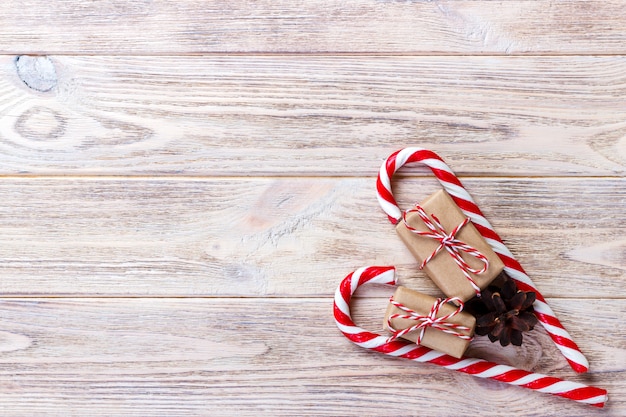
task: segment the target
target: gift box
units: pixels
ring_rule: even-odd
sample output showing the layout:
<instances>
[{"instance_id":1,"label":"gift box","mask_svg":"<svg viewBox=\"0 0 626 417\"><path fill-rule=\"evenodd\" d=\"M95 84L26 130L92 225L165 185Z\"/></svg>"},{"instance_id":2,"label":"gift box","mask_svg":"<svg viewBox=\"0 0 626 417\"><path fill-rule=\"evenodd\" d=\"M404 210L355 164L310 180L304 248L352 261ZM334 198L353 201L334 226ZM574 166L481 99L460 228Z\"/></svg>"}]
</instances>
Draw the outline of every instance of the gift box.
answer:
<instances>
[{"instance_id":1,"label":"gift box","mask_svg":"<svg viewBox=\"0 0 626 417\"><path fill-rule=\"evenodd\" d=\"M384 327L402 338L432 349L445 353L456 358L461 358L473 337L476 320L472 315L461 311L462 307L451 304L422 293L403 287L398 287L394 294L385 314ZM442 319L443 321L433 324L429 323L428 317ZM420 325L424 327L403 334L402 331ZM433 315L433 308L439 301L441 304ZM395 314L402 316L393 318ZM408 312L407 309L413 311L413 313Z\"/></svg>"},{"instance_id":2,"label":"gift box","mask_svg":"<svg viewBox=\"0 0 626 417\"><path fill-rule=\"evenodd\" d=\"M440 190L429 197L417 206L415 210L410 210L405 213L404 221L400 221L396 228L397 233L418 261L422 263L423 269L447 297L460 297L464 302L477 295L477 289L474 285L483 290L503 269L504 264L474 226L466 217L445 190ZM434 252L441 246L443 237L452 233L457 230L453 237L457 242L449 246L457 252L460 259L455 259L446 247L442 247L433 257ZM427 220L440 236L430 237L419 235L414 232L421 232L434 233L418 213L420 206ZM460 243L472 248L476 253L469 253L460 248ZM488 266L485 271L480 272L486 265L481 256L488 261ZM459 228L464 221L468 222ZM466 268L459 264L466 264ZM442 226L442 231L438 226Z\"/></svg>"}]
</instances>

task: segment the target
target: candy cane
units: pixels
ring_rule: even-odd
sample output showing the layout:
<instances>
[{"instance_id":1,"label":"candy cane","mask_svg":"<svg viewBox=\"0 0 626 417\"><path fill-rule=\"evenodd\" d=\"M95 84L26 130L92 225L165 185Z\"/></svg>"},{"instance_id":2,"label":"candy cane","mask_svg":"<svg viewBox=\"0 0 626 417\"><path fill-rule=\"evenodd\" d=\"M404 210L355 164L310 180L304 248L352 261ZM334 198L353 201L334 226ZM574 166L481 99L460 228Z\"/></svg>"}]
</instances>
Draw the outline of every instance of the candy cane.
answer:
<instances>
[{"instance_id":1,"label":"candy cane","mask_svg":"<svg viewBox=\"0 0 626 417\"><path fill-rule=\"evenodd\" d=\"M481 378L487 378L569 399L597 407L603 407L608 398L606 390L541 374L534 373L508 366L495 363L480 359L463 357L459 359L453 357L407 341L396 340L391 342L387 342L388 337L367 331L357 326L352 320L349 305L353 294L362 284L373 283L396 285L395 267L378 267L374 266L361 268L349 274L341 283L336 291L334 301L334 316L337 326L346 337L359 346L389 355L408 359L419 362L431 363L452 370L469 374Z\"/></svg>"},{"instance_id":2,"label":"candy cane","mask_svg":"<svg viewBox=\"0 0 626 417\"><path fill-rule=\"evenodd\" d=\"M405 164L413 162L421 162L430 168L443 187L449 194L465 215L469 217L478 231L498 255L505 265L504 271L517 282L518 288L524 291L534 291L536 295L536 300L533 306L538 319L568 362L575 371L581 373L588 371L589 363L548 304L519 263L504 244L499 236L484 216L472 198L456 176L448 166L436 153L422 148L412 147L393 152L382 165L377 180L377 198L382 208L393 224L397 224L402 218L402 213L392 193L391 184L391 178L396 171Z\"/></svg>"}]
</instances>

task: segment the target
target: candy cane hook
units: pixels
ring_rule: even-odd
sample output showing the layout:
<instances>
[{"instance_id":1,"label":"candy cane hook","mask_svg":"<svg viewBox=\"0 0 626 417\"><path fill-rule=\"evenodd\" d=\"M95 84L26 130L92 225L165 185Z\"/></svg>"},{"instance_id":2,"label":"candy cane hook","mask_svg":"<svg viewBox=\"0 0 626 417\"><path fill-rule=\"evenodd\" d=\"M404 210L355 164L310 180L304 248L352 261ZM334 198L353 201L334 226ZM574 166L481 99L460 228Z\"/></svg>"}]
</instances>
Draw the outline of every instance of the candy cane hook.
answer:
<instances>
[{"instance_id":1,"label":"candy cane hook","mask_svg":"<svg viewBox=\"0 0 626 417\"><path fill-rule=\"evenodd\" d=\"M402 218L402 213L392 193L391 178L404 164L415 162L419 162L428 166L444 188L466 216L470 218L475 227L500 258L505 265L504 271L515 280L520 290L527 291L534 291L536 295L536 300L533 306L538 319L568 362L575 371L581 373L588 371L589 363L555 314L519 263L505 245L500 237L484 216L468 192L445 162L435 153L426 149L415 147L410 147L395 152L386 159L380 169L376 184L378 201L392 223L397 224Z\"/></svg>"},{"instance_id":2,"label":"candy cane hook","mask_svg":"<svg viewBox=\"0 0 626 417\"><path fill-rule=\"evenodd\" d=\"M607 390L519 369L480 359L464 357L460 359L405 341L397 340L387 343L387 337L379 334L367 331L357 326L351 318L350 303L353 294L362 285L369 283L396 285L395 267L372 267L361 268L349 274L341 283L336 291L334 301L334 316L336 324L340 330L349 340L362 347L389 355L409 359L414 361L434 364L452 370L472 375L476 377L490 379L550 394L602 408L608 399Z\"/></svg>"}]
</instances>

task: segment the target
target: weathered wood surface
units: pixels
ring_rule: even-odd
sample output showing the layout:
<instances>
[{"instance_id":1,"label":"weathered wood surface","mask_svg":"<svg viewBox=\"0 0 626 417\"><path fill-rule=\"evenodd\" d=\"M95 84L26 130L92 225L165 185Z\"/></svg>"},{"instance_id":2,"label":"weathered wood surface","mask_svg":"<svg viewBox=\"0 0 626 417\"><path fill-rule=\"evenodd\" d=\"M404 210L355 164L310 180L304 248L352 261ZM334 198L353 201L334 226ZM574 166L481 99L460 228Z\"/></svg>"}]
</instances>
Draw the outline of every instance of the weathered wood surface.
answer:
<instances>
[{"instance_id":1,"label":"weathered wood surface","mask_svg":"<svg viewBox=\"0 0 626 417\"><path fill-rule=\"evenodd\" d=\"M41 53L104 54L168 54L222 52L349 52L448 54L623 54L626 50L626 21L623 2L619 0L523 1L494 2L486 0L436 1L280 0L209 2L198 0L152 0L87 2L80 0L52 1L34 0L4 1L0 21L0 53L19 53L30 51Z\"/></svg>"},{"instance_id":2,"label":"weathered wood surface","mask_svg":"<svg viewBox=\"0 0 626 417\"><path fill-rule=\"evenodd\" d=\"M626 209L626 20L622 1L353 1L111 1L105 2L20 0L2 3L0 22L0 412L1 416L182 416L407 415L626 416ZM377 355L350 344L334 327L331 307L334 288L349 271L368 264L396 264L401 284L435 295L439 292L420 271L375 202L374 179L381 162L390 152L410 144L434 149L450 163L590 360L591 373L576 376L541 328L529 335L523 347L500 349L482 339L475 341L468 354L606 388L610 398L605 410L428 366ZM393 188L403 208L439 188L424 168L406 168ZM391 289L379 287L360 290L353 309L358 324L377 330Z\"/></svg>"},{"instance_id":3,"label":"weathered wood surface","mask_svg":"<svg viewBox=\"0 0 626 417\"><path fill-rule=\"evenodd\" d=\"M83 57L53 56L32 65L27 57L0 57L0 174L36 174L247 175L372 176L372 165L400 147L413 144L435 149L451 162L459 175L623 175L626 169L626 57L402 57L246 56L195 57Z\"/></svg>"},{"instance_id":4,"label":"weathered wood surface","mask_svg":"<svg viewBox=\"0 0 626 417\"><path fill-rule=\"evenodd\" d=\"M594 373L586 376L574 375L542 329L530 333L523 348L500 349L483 339L473 341L470 353L476 356L486 356L517 367L540 370L581 382L600 384L612 393L606 410L597 410L562 399L445 370L432 366L387 357L353 346L333 327L330 298L245 300L241 299L31 299L0 300L0 373L2 377L0 407L5 415L86 415L95 416L128 415L146 416L167 415L270 415L281 416L306 415L424 415L414 410L428 410L428 416L472 415L495 416L508 415L523 416L618 416L625 407L626 356L623 300L556 299L548 301L564 313L560 316L592 360ZM372 330L380 329L387 298L355 299L353 310L356 322ZM602 312L588 321L591 312Z\"/></svg>"},{"instance_id":5,"label":"weathered wood surface","mask_svg":"<svg viewBox=\"0 0 626 417\"><path fill-rule=\"evenodd\" d=\"M3 275L0 292L6 295L240 296L263 297L331 296L339 280L354 268L367 265L398 265L401 279L424 291L437 292L431 281L418 271L416 262L376 203L373 178L314 179L297 178L271 179L151 179L111 178L107 179L5 178L0 183L0 270ZM546 296L601 297L623 297L620 287L626 283L626 269L623 259L626 230L626 180L617 178L565 179L468 178L464 182L488 217ZM433 178L398 180L395 193L402 208L424 198L439 187Z\"/></svg>"}]
</instances>

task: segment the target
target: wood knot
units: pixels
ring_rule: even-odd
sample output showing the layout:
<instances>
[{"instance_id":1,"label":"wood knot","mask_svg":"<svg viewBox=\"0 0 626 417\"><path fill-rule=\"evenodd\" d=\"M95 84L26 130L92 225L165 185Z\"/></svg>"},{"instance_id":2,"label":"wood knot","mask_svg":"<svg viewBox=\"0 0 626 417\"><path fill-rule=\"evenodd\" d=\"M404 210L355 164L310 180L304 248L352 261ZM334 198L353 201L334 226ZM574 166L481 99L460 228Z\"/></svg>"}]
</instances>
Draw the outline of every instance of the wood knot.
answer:
<instances>
[{"instance_id":1,"label":"wood knot","mask_svg":"<svg viewBox=\"0 0 626 417\"><path fill-rule=\"evenodd\" d=\"M67 120L57 112L51 109L39 106L36 106L23 113L17 120L15 124L15 129L24 137L33 140L41 141L58 138L65 134Z\"/></svg>"},{"instance_id":2,"label":"wood knot","mask_svg":"<svg viewBox=\"0 0 626 417\"><path fill-rule=\"evenodd\" d=\"M23 82L31 89L41 92L47 92L53 89L57 84L57 76L54 64L51 59L46 56L37 56L21 55L16 58L15 63L18 75Z\"/></svg>"},{"instance_id":3,"label":"wood knot","mask_svg":"<svg viewBox=\"0 0 626 417\"><path fill-rule=\"evenodd\" d=\"M13 333L5 331L0 331L0 353L15 351L24 350L28 348L32 345L33 341L27 336L22 334L17 333Z\"/></svg>"}]
</instances>

